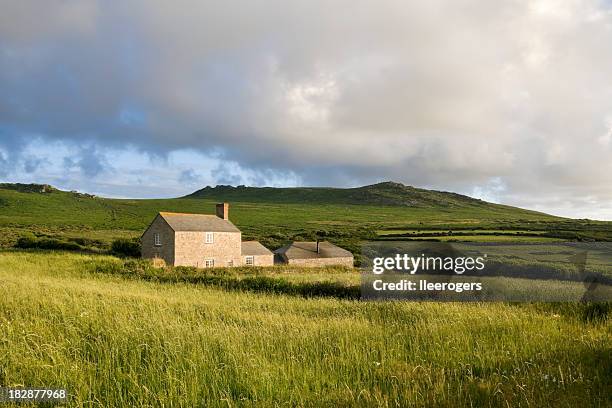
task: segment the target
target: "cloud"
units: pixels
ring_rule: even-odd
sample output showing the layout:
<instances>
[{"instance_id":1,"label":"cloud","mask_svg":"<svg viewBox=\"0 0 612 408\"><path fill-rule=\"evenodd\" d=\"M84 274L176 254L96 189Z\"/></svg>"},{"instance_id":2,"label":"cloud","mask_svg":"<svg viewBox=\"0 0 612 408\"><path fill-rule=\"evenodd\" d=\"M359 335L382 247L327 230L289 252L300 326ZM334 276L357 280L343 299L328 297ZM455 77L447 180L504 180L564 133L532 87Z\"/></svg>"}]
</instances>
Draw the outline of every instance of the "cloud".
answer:
<instances>
[{"instance_id":1,"label":"cloud","mask_svg":"<svg viewBox=\"0 0 612 408\"><path fill-rule=\"evenodd\" d=\"M23 157L23 163L24 169L26 173L34 173L39 169L40 169L42 165L48 163L48 160L41 158L33 156L25 156L27 157Z\"/></svg>"},{"instance_id":2,"label":"cloud","mask_svg":"<svg viewBox=\"0 0 612 408\"><path fill-rule=\"evenodd\" d=\"M239 163L235 162L220 160L210 173L211 180L215 180L215 184L230 185L270 186L277 187L298 186L302 184L302 180L295 173L288 171L281 171L270 168L264 168L252 169L242 167Z\"/></svg>"},{"instance_id":3,"label":"cloud","mask_svg":"<svg viewBox=\"0 0 612 408\"><path fill-rule=\"evenodd\" d=\"M353 185L386 179L449 190L491 194L504 203L563 209L564 213L596 212L612 200L612 81L609 74L612 70L612 13L609 3L583 0L549 0L494 3L484 1L378 2L268 1L238 2L127 0L119 3L89 0L40 2L24 0L4 5L0 21L0 143L18 155L22 136L34 134L52 144L56 141L97 147L79 152L73 160L84 174L94 176L105 171L107 151L128 150L166 159L172 152L193 150L219 164L215 175L196 164L181 182L198 173L208 181L267 184L292 181L313 185Z\"/></svg>"},{"instance_id":4,"label":"cloud","mask_svg":"<svg viewBox=\"0 0 612 408\"><path fill-rule=\"evenodd\" d=\"M506 191L506 187L503 181L498 177L490 179L486 184L482 185L475 186L471 194L472 197L481 199L489 202L500 203L500 196Z\"/></svg>"},{"instance_id":5,"label":"cloud","mask_svg":"<svg viewBox=\"0 0 612 408\"><path fill-rule=\"evenodd\" d=\"M95 177L104 172L109 173L113 171L112 167L108 162L104 154L99 151L95 146L92 145L80 148L79 151L70 157L64 157L63 162L64 168L67 170L71 170L77 168L81 171L83 175L89 178Z\"/></svg>"},{"instance_id":6,"label":"cloud","mask_svg":"<svg viewBox=\"0 0 612 408\"><path fill-rule=\"evenodd\" d=\"M8 160L3 152L0 152L0 176L5 177L8 173L9 175L9 165Z\"/></svg>"},{"instance_id":7,"label":"cloud","mask_svg":"<svg viewBox=\"0 0 612 408\"><path fill-rule=\"evenodd\" d=\"M201 176L196 173L193 169L187 169L182 171L181 170L178 180L181 183L189 185L196 185L200 182L201 178Z\"/></svg>"},{"instance_id":8,"label":"cloud","mask_svg":"<svg viewBox=\"0 0 612 408\"><path fill-rule=\"evenodd\" d=\"M226 185L238 185L242 184L243 177L239 174L239 170L238 166L231 166L225 163L219 163L219 165L213 170L211 175L217 180L219 184Z\"/></svg>"}]
</instances>

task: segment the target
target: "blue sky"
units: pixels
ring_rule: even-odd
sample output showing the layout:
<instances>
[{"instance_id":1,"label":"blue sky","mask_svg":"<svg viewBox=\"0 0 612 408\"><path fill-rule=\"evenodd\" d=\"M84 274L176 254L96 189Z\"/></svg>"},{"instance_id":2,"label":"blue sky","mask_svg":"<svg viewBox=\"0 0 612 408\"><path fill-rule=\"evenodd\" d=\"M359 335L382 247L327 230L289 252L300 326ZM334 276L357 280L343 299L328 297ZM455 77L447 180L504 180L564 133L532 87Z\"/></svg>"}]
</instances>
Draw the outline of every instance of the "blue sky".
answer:
<instances>
[{"instance_id":1,"label":"blue sky","mask_svg":"<svg viewBox=\"0 0 612 408\"><path fill-rule=\"evenodd\" d=\"M241 1L215 2L188 0L168 1L25 0L3 3L0 18L0 181L37 182L112 197L170 197L186 194L205 185L232 184L287 186L356 186L389 179L416 186L460 192L493 201L579 218L612 219L612 13L609 2L572 0L492 2L478 0L409 4L405 2Z\"/></svg>"}]
</instances>

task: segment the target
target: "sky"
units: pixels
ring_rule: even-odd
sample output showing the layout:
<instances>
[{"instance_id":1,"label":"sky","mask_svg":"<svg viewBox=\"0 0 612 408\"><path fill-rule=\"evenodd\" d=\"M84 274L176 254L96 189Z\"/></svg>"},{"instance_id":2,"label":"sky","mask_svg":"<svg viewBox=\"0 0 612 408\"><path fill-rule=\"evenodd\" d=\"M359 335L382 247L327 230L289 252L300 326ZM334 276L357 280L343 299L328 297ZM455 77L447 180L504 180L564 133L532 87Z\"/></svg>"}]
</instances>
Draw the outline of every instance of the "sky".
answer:
<instances>
[{"instance_id":1,"label":"sky","mask_svg":"<svg viewBox=\"0 0 612 408\"><path fill-rule=\"evenodd\" d=\"M222 184L264 186L328 186L351 187L389 180L420 187L457 192L492 201L570 217L612 220L612 3L608 1L566 0L503 1L473 0L410 2L403 1L315 0L269 1L147 0L0 0L0 181L48 183L60 188L113 197L175 197L209 185Z\"/></svg>"}]
</instances>

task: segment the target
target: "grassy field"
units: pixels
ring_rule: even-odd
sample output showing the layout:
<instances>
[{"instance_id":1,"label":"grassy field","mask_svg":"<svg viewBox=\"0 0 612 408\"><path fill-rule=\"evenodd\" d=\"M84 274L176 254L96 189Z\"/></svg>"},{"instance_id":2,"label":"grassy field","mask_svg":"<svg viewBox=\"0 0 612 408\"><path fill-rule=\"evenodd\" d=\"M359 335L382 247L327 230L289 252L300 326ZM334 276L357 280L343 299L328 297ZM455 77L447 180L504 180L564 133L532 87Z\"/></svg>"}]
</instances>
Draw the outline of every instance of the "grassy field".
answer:
<instances>
[{"instance_id":1,"label":"grassy field","mask_svg":"<svg viewBox=\"0 0 612 408\"><path fill-rule=\"evenodd\" d=\"M586 304L465 304L370 302L220 290L202 285L137 280L119 275L95 272L92 266L120 262L111 257L60 252L0 251L0 384L13 385L66 387L70 394L69 406L298 406L559 406L607 406L611 405L611 327L606 319L585 319ZM318 275L351 276L346 270L319 270Z\"/></svg>"}]
</instances>

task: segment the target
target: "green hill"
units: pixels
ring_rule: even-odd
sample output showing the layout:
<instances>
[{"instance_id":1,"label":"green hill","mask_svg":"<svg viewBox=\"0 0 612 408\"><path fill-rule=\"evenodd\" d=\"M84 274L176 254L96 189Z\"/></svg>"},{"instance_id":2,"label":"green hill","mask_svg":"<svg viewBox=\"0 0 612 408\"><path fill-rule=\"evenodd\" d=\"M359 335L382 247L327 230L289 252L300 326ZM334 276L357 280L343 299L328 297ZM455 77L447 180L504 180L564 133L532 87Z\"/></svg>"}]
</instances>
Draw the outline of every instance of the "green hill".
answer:
<instances>
[{"instance_id":1,"label":"green hill","mask_svg":"<svg viewBox=\"0 0 612 408\"><path fill-rule=\"evenodd\" d=\"M215 202L226 201L231 203L230 218L243 232L244 239L259 239L273 248L290 239L311 239L316 236L322 236L354 248L358 239L372 237L378 231L410 233L416 232L422 239L428 230L436 230L435 235L445 234L452 230L467 234L471 231L488 231L494 234L528 234L533 231L567 239L612 240L612 223L567 219L509 206L495 204L453 193L426 190L389 182L355 188L270 188L218 186L201 189L185 197L169 199L110 199L82 193L62 191L48 185L36 184L0 184L0 246L10 246L26 231L41 236L85 237L105 242L118 237L138 237L158 211L213 213Z\"/></svg>"},{"instance_id":2,"label":"green hill","mask_svg":"<svg viewBox=\"0 0 612 408\"><path fill-rule=\"evenodd\" d=\"M0 184L0 225L76 226L94 229L116 229L135 230L144 228L158 211L176 211L202 213L214 213L214 202L225 201L231 203L231 219L239 225L248 226L254 223L268 223L290 226L306 222L335 225L350 221L362 225L366 224L391 227L406 224L428 224L432 217L441 222L456 221L460 224L488 221L514 220L549 221L562 219L545 214L513 207L494 204L455 193L432 191L407 186L397 183L388 182L356 188L285 188L230 186L207 187L182 198L170 199L110 199L74 191L66 192L44 184Z\"/></svg>"}]
</instances>

